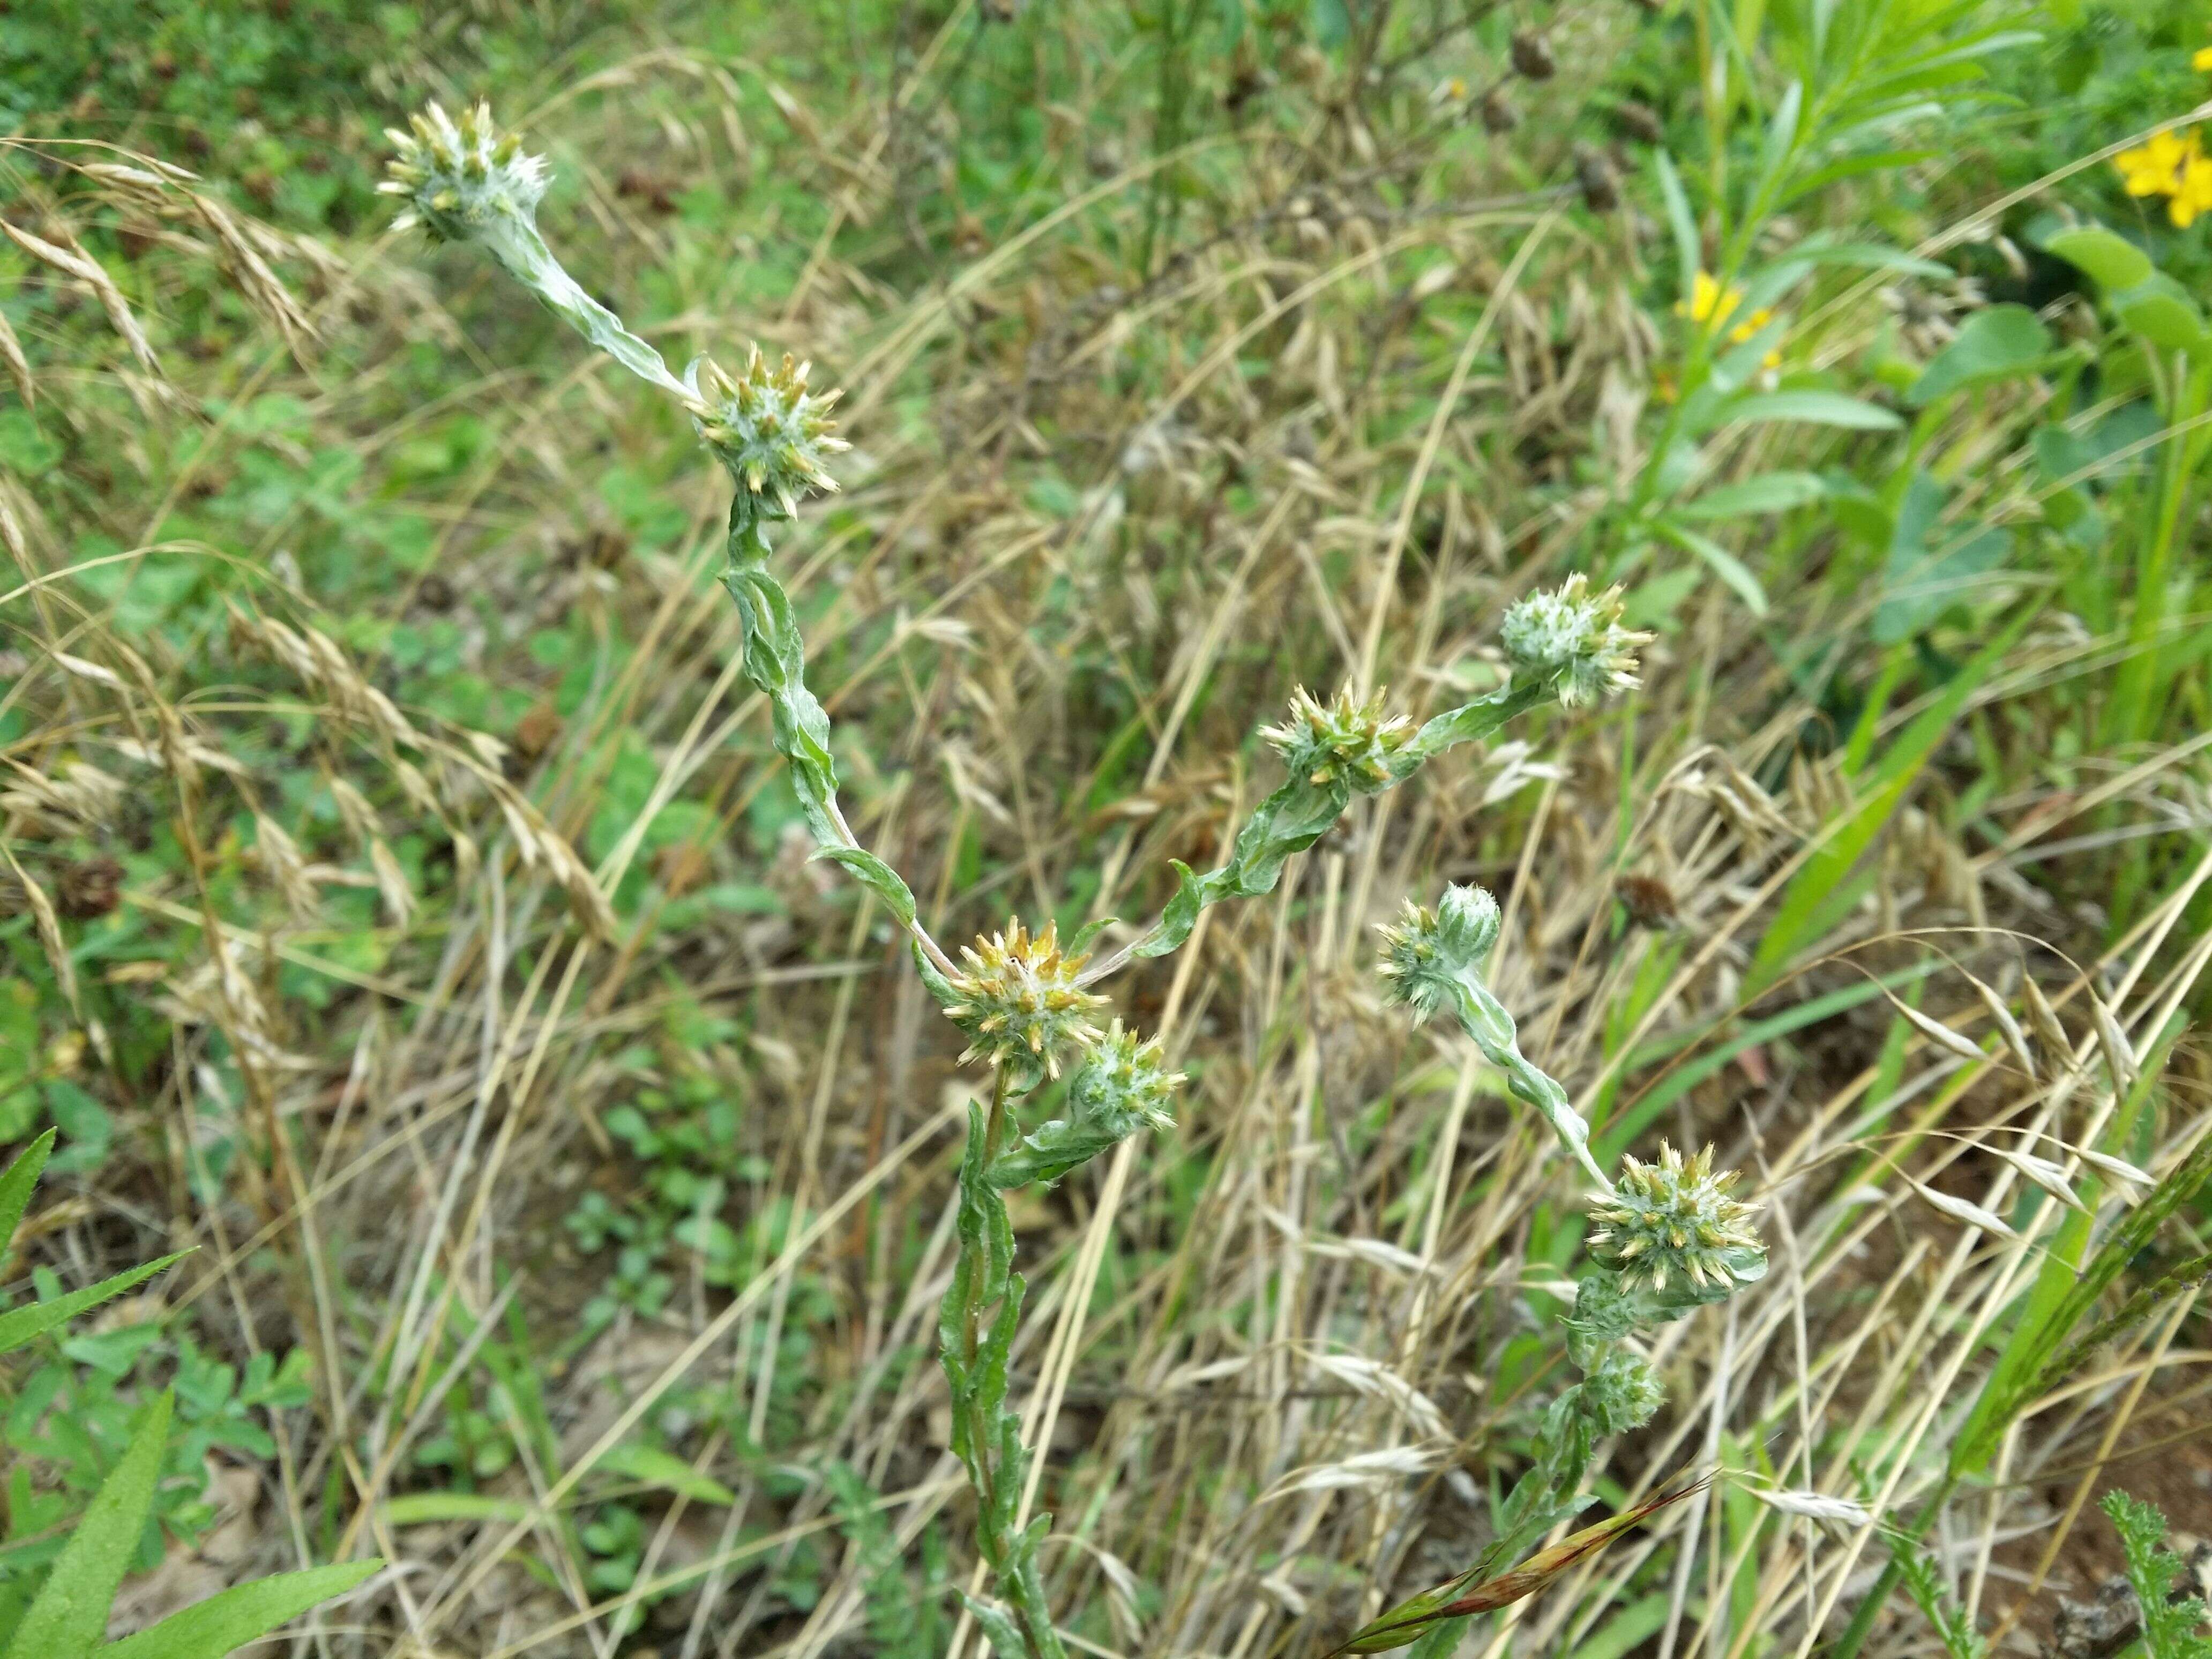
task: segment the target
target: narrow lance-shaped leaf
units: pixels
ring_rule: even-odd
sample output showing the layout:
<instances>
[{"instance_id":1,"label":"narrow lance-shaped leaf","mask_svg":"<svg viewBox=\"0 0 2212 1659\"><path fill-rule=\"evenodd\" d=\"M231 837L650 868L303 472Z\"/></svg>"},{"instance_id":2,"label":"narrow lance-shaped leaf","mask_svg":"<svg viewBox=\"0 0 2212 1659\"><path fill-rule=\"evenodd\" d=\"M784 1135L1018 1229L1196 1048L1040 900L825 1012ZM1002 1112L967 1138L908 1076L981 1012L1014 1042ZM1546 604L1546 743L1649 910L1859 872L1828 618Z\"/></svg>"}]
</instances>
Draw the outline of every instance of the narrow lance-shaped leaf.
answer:
<instances>
[{"instance_id":1,"label":"narrow lance-shaped leaf","mask_svg":"<svg viewBox=\"0 0 2212 1659\"><path fill-rule=\"evenodd\" d=\"M19 1348L43 1334L69 1322L81 1313L128 1290L161 1272L190 1252L179 1252L117 1274L94 1285L0 1315L0 1355Z\"/></svg>"},{"instance_id":2,"label":"narrow lance-shaped leaf","mask_svg":"<svg viewBox=\"0 0 2212 1659\"><path fill-rule=\"evenodd\" d=\"M98 1659L221 1659L324 1601L352 1589L383 1567L380 1559L345 1563L277 1576L236 1586L172 1614L153 1626L97 1650Z\"/></svg>"},{"instance_id":3,"label":"narrow lance-shaped leaf","mask_svg":"<svg viewBox=\"0 0 2212 1659\"><path fill-rule=\"evenodd\" d=\"M1563 1086L1527 1059L1517 1045L1517 1027L1509 1011L1480 982L1469 979L1460 981L1456 1013L1462 1028L1475 1042L1486 1058L1505 1073L1510 1091L1543 1116L1559 1140L1578 1161L1601 1192L1609 1191L1613 1184L1589 1152L1589 1125L1575 1109Z\"/></svg>"},{"instance_id":4,"label":"narrow lance-shaped leaf","mask_svg":"<svg viewBox=\"0 0 2212 1659\"><path fill-rule=\"evenodd\" d=\"M20 1153L0 1176L0 1249L11 1241L28 1201L29 1196L53 1146L57 1132L50 1127Z\"/></svg>"},{"instance_id":5,"label":"narrow lance-shaped leaf","mask_svg":"<svg viewBox=\"0 0 2212 1659\"><path fill-rule=\"evenodd\" d=\"M149 1515L173 1408L173 1396L166 1391L140 1412L129 1448L99 1490L15 1632L3 1659L83 1659L104 1635L112 1603Z\"/></svg>"},{"instance_id":6,"label":"narrow lance-shaped leaf","mask_svg":"<svg viewBox=\"0 0 2212 1659\"><path fill-rule=\"evenodd\" d=\"M1748 422L1789 421L1863 430L1895 430L1904 423L1893 411L1843 393L1818 390L1785 390L1746 396L1720 411L1724 421Z\"/></svg>"}]
</instances>

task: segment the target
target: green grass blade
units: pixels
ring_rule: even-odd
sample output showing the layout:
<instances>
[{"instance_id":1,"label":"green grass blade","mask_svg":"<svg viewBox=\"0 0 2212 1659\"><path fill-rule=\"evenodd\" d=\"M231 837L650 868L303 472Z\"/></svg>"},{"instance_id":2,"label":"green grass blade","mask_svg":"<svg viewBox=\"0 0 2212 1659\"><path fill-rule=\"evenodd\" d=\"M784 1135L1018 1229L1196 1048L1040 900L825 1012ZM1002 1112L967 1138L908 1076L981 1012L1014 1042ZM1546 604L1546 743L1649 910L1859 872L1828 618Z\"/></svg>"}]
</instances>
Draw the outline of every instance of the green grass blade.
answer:
<instances>
[{"instance_id":1,"label":"green grass blade","mask_svg":"<svg viewBox=\"0 0 2212 1659\"><path fill-rule=\"evenodd\" d=\"M1960 669L1929 706L1915 718L1868 773L1873 791L1851 811L1791 880L1747 973L1742 999L1747 1002L1774 984L1797 950L1819 935L1819 921L1827 901L1903 803L1907 791L1974 693L1995 673L2039 607L2027 605L1989 645Z\"/></svg>"},{"instance_id":2,"label":"green grass blade","mask_svg":"<svg viewBox=\"0 0 2212 1659\"><path fill-rule=\"evenodd\" d=\"M140 1413L131 1444L92 1502L6 1650L5 1659L82 1659L101 1639L116 1591L141 1539L150 1510L173 1409L173 1396L165 1391Z\"/></svg>"},{"instance_id":3,"label":"green grass blade","mask_svg":"<svg viewBox=\"0 0 2212 1659\"><path fill-rule=\"evenodd\" d=\"M220 1659L323 1601L353 1589L382 1568L382 1560L373 1559L301 1571L236 1586L179 1611L148 1629L97 1650L101 1659Z\"/></svg>"}]
</instances>

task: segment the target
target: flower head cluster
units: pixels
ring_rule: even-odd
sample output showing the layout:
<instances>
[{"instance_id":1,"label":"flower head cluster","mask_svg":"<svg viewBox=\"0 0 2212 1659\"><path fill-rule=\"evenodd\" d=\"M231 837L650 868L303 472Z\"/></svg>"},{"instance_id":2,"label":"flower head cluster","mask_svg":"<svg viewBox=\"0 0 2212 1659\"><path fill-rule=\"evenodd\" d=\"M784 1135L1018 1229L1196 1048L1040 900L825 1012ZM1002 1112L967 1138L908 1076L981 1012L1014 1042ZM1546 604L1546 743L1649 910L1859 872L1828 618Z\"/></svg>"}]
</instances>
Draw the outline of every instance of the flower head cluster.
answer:
<instances>
[{"instance_id":1,"label":"flower head cluster","mask_svg":"<svg viewBox=\"0 0 2212 1659\"><path fill-rule=\"evenodd\" d=\"M1723 289L1711 274L1700 270L1693 276L1692 293L1686 304L1677 303L1675 313L1717 332L1724 329L1729 343L1740 343L1753 337L1772 319L1771 307L1756 307L1729 326L1744 298L1744 289L1734 284ZM1763 366L1771 369L1780 363L1779 350L1769 350L1763 360Z\"/></svg>"},{"instance_id":2,"label":"flower head cluster","mask_svg":"<svg viewBox=\"0 0 2212 1659\"><path fill-rule=\"evenodd\" d=\"M839 487L825 465L829 457L850 447L835 435L829 413L843 393L836 390L817 395L806 387L811 365L787 356L772 368L756 345L738 375L731 376L707 358L694 364L689 378L694 388L692 410L700 434L755 502L771 501L787 519L793 514L798 499L811 491L833 492Z\"/></svg>"},{"instance_id":3,"label":"flower head cluster","mask_svg":"<svg viewBox=\"0 0 2212 1659\"><path fill-rule=\"evenodd\" d=\"M434 101L410 118L412 131L387 131L397 152L378 191L407 198L410 208L394 222L399 229L419 224L432 236L441 240L466 240L502 223L531 224L549 182L544 158L522 154L519 135L500 132L485 102L465 110L458 124Z\"/></svg>"},{"instance_id":4,"label":"flower head cluster","mask_svg":"<svg viewBox=\"0 0 2212 1659\"><path fill-rule=\"evenodd\" d=\"M1117 1020L1090 1051L1068 1083L1066 1116L1049 1121L1000 1154L989 1169L991 1183L1002 1189L1053 1182L1140 1131L1172 1127L1174 1121L1170 1108L1182 1074L1167 1072L1158 1040L1140 1041Z\"/></svg>"},{"instance_id":5,"label":"flower head cluster","mask_svg":"<svg viewBox=\"0 0 2212 1659\"><path fill-rule=\"evenodd\" d=\"M1624 605L1619 586L1592 595L1585 577L1577 572L1553 592L1534 593L1510 606L1501 625L1501 641L1514 674L1556 683L1559 701L1571 707L1638 685L1637 649L1654 636L1621 626Z\"/></svg>"},{"instance_id":6,"label":"flower head cluster","mask_svg":"<svg viewBox=\"0 0 2212 1659\"><path fill-rule=\"evenodd\" d=\"M1372 793L1388 787L1395 779L1394 761L1415 734L1411 722L1404 716L1385 716L1382 692L1362 703L1346 688L1331 703L1322 703L1302 686L1295 691L1288 714L1280 725L1261 728L1260 735L1280 754L1291 775L1318 787L1341 781L1357 793Z\"/></svg>"},{"instance_id":7,"label":"flower head cluster","mask_svg":"<svg viewBox=\"0 0 2212 1659\"><path fill-rule=\"evenodd\" d=\"M1764 1248L1750 1221L1756 1207L1728 1196L1738 1176L1735 1171L1712 1172L1710 1146L1686 1161L1668 1144L1662 1143L1659 1160L1649 1165L1626 1156L1617 1189L1597 1197L1589 1213L1595 1226L1586 1242L1593 1259L1631 1281L1646 1278L1654 1290L1664 1291L1672 1279L1685 1279L1698 1288L1754 1280L1764 1272Z\"/></svg>"},{"instance_id":8,"label":"flower head cluster","mask_svg":"<svg viewBox=\"0 0 2212 1659\"><path fill-rule=\"evenodd\" d=\"M979 1059L1058 1077L1060 1053L1068 1047L1087 1048L1098 1041L1102 1032L1087 1017L1105 1004L1105 999L1081 989L1078 975L1086 958L1063 953L1054 922L1034 936L1017 920L1004 931L963 949L963 968L948 980L957 999L945 1011L970 1040L963 1060Z\"/></svg>"},{"instance_id":9,"label":"flower head cluster","mask_svg":"<svg viewBox=\"0 0 2212 1659\"><path fill-rule=\"evenodd\" d=\"M1427 1018L1448 1003L1462 976L1476 973L1495 943L1500 925L1498 903L1486 890L1455 884L1448 886L1434 913L1408 899L1398 922L1381 928L1384 943L1379 970L1393 999L1411 1007L1420 1018Z\"/></svg>"},{"instance_id":10,"label":"flower head cluster","mask_svg":"<svg viewBox=\"0 0 2212 1659\"><path fill-rule=\"evenodd\" d=\"M1068 1105L1079 1121L1087 1122L1115 1141L1143 1129L1164 1129L1175 1126L1170 1107L1176 1089L1184 1079L1182 1073L1166 1071L1158 1037L1141 1041L1117 1018L1093 1047L1068 1085Z\"/></svg>"},{"instance_id":11,"label":"flower head cluster","mask_svg":"<svg viewBox=\"0 0 2212 1659\"><path fill-rule=\"evenodd\" d=\"M2166 197L2170 220L2178 228L2186 228L2200 215L2212 210L2212 160L2204 154L2201 130L2192 130L2184 137L2170 129L2154 134L2144 145L2121 152L2113 158L2128 194L2137 197Z\"/></svg>"}]
</instances>

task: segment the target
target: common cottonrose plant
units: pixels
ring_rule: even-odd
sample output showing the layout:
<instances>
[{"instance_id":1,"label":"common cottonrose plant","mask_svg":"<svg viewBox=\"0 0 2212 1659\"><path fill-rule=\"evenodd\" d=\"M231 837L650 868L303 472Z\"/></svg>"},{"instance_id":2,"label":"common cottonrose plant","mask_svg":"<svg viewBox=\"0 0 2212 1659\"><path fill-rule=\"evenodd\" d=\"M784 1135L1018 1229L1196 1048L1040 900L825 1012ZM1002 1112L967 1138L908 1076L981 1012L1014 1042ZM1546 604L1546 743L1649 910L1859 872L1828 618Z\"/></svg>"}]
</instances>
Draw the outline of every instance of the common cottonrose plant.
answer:
<instances>
[{"instance_id":1,"label":"common cottonrose plant","mask_svg":"<svg viewBox=\"0 0 2212 1659\"><path fill-rule=\"evenodd\" d=\"M751 352L734 374L702 357L680 375L566 272L535 223L550 173L478 105L456 122L434 104L393 138L397 153L383 190L406 200L408 218L437 240L477 244L596 347L682 406L732 482L723 584L738 608L744 675L771 706L774 745L787 763L817 849L876 896L908 936L921 978L967 1043L961 1059L989 1073L983 1103L971 1104L957 1190L958 1258L939 1320L941 1358L951 1391L951 1443L976 1495L976 1541L996 1592L968 1603L999 1652L1065 1659L1038 1561L1050 1516L1016 1524L1031 1454L1007 1401L1009 1363L1024 1294L1004 1194L1058 1179L1133 1134L1171 1128L1179 1084L1160 1048L1113 1016L1103 985L1134 960L1167 956L1185 945L1206 906L1273 891L1287 860L1320 840L1355 799L1395 788L1445 749L1487 738L1518 715L1548 702L1576 707L1634 687L1643 635L1624 627L1619 591L1593 592L1582 576L1511 606L1500 629L1511 678L1498 690L1416 726L1347 692L1326 703L1300 690L1281 723L1261 729L1286 775L1237 830L1224 861L1204 873L1175 864L1176 889L1158 920L1108 957L1087 954L1096 927L1063 943L1051 921L1035 932L1018 920L952 954L932 937L902 876L858 842L841 809L828 715L805 684L804 645L790 600L774 571L769 532L835 483L834 392L812 391L807 366ZM1548 1408L1534 1465L1507 1498L1503 1534L1468 1573L1376 1622L1346 1644L1358 1650L1450 1641L1488 1574L1587 1502L1579 1489L1597 1441L1646 1420L1660 1403L1660 1383L1634 1345L1637 1333L1725 1296L1764 1272L1765 1258L1726 1176L1663 1147L1656 1164L1627 1160L1617 1181L1598 1168L1565 1091L1519 1052L1512 1018L1486 988L1480 971L1499 932L1496 903L1480 890L1450 888L1434 914L1415 907L1387 934L1382 969L1393 993L1421 1018L1449 1014L1548 1124L1595 1188L1592 1261L1563 1338L1583 1378ZM1023 1106L1043 1085L1065 1078L1064 1115L1024 1129Z\"/></svg>"}]
</instances>

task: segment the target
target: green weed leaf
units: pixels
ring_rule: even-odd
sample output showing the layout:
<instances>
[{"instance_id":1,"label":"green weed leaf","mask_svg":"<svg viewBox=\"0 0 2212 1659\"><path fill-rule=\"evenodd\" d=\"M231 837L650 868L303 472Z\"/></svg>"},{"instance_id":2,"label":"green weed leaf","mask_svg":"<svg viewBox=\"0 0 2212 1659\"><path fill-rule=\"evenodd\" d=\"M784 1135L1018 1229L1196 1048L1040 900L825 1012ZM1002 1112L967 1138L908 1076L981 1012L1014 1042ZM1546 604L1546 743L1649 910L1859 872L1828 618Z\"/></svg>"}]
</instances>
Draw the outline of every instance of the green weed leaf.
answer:
<instances>
[{"instance_id":1,"label":"green weed leaf","mask_svg":"<svg viewBox=\"0 0 2212 1659\"><path fill-rule=\"evenodd\" d=\"M15 1158L0 1176L0 1249L4 1249L19 1224L32 1191L52 1148L58 1131L50 1127Z\"/></svg>"},{"instance_id":2,"label":"green weed leaf","mask_svg":"<svg viewBox=\"0 0 2212 1659\"><path fill-rule=\"evenodd\" d=\"M17 1349L82 1312L132 1288L180 1260L189 1251L176 1253L112 1276L95 1285L0 1315L0 1355Z\"/></svg>"},{"instance_id":3,"label":"green weed leaf","mask_svg":"<svg viewBox=\"0 0 2212 1659\"><path fill-rule=\"evenodd\" d=\"M2202 354L2210 346L2203 316L2179 284L2155 270L2140 283L2109 295L2115 315L2128 331L2153 346Z\"/></svg>"},{"instance_id":4,"label":"green weed leaf","mask_svg":"<svg viewBox=\"0 0 2212 1659\"><path fill-rule=\"evenodd\" d=\"M916 918L916 902L909 888L883 859L861 848L839 844L819 848L813 856L839 864L880 899L902 927L912 927Z\"/></svg>"},{"instance_id":5,"label":"green weed leaf","mask_svg":"<svg viewBox=\"0 0 2212 1659\"><path fill-rule=\"evenodd\" d=\"M236 1586L179 1611L148 1629L97 1650L100 1659L219 1659L254 1641L319 1603L353 1589L384 1566L380 1559L288 1573Z\"/></svg>"},{"instance_id":6,"label":"green weed leaf","mask_svg":"<svg viewBox=\"0 0 2212 1659\"><path fill-rule=\"evenodd\" d=\"M1816 474L1802 471L1777 471L1718 488L1674 509L1676 520L1717 520L1783 513L1808 504L1826 495L1827 484Z\"/></svg>"},{"instance_id":7,"label":"green weed leaf","mask_svg":"<svg viewBox=\"0 0 2212 1659\"><path fill-rule=\"evenodd\" d=\"M166 1391L141 1411L128 1449L96 1494L6 1650L4 1659L78 1659L92 1651L104 1634L110 1608L128 1564L137 1549L151 1506L173 1406L173 1396Z\"/></svg>"},{"instance_id":8,"label":"green weed leaf","mask_svg":"<svg viewBox=\"0 0 2212 1659\"><path fill-rule=\"evenodd\" d=\"M1768 609L1767 599L1757 577L1732 554L1706 536L1665 519L1654 521L1653 530L1677 546L1697 556L1740 598L1754 617L1765 617Z\"/></svg>"},{"instance_id":9,"label":"green weed leaf","mask_svg":"<svg viewBox=\"0 0 2212 1659\"><path fill-rule=\"evenodd\" d=\"M1869 431L1895 430L1904 424L1893 411L1842 393L1816 390L1786 390L1749 396L1724 406L1719 414L1722 422L1753 422L1788 421Z\"/></svg>"},{"instance_id":10,"label":"green weed leaf","mask_svg":"<svg viewBox=\"0 0 2212 1659\"><path fill-rule=\"evenodd\" d=\"M2049 331L2031 310L2022 305L1991 306L1968 317L1954 338L1933 358L1906 394L1907 402L1919 408L1965 388L2030 374L2050 356L2053 345Z\"/></svg>"},{"instance_id":11,"label":"green weed leaf","mask_svg":"<svg viewBox=\"0 0 2212 1659\"><path fill-rule=\"evenodd\" d=\"M2132 288L2149 278L2155 270L2150 259L2140 249L2110 230L2096 227L2082 227L2063 230L2044 240L2043 247L2056 257L2069 262L2108 292Z\"/></svg>"},{"instance_id":12,"label":"green weed leaf","mask_svg":"<svg viewBox=\"0 0 2212 1659\"><path fill-rule=\"evenodd\" d=\"M690 1462L665 1450L645 1445L624 1443L611 1449L599 1460L598 1468L678 1493L696 1502L726 1508L737 1503L736 1496L729 1488L696 1470Z\"/></svg>"}]
</instances>

